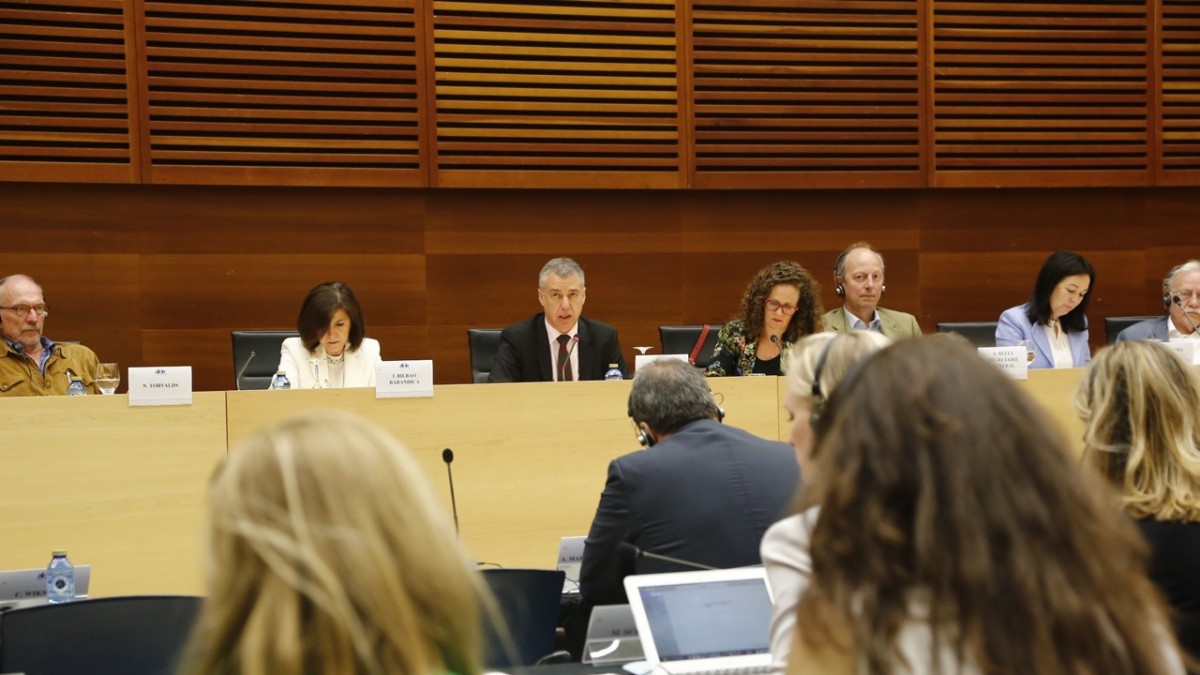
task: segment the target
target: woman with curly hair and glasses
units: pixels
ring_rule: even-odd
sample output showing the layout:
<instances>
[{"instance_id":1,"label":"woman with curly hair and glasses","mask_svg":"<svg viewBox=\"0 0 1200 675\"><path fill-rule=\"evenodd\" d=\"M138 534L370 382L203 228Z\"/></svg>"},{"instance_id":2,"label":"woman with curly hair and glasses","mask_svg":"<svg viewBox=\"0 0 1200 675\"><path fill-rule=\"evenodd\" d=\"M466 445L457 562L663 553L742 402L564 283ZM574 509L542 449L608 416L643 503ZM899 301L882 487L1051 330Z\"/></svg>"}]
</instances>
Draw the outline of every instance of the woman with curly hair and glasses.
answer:
<instances>
[{"instance_id":1,"label":"woman with curly hair and glasses","mask_svg":"<svg viewBox=\"0 0 1200 675\"><path fill-rule=\"evenodd\" d=\"M725 324L719 332L712 360L705 371L707 376L781 375L784 367L783 354L800 338L820 331L823 310L819 297L819 286L806 269L794 261L780 261L769 265L760 270L745 290L739 315Z\"/></svg>"},{"instance_id":2,"label":"woman with curly hair and glasses","mask_svg":"<svg viewBox=\"0 0 1200 675\"><path fill-rule=\"evenodd\" d=\"M1151 548L1150 575L1174 610L1175 627L1182 646L1193 656L1200 655L1200 455L1200 376L1179 355L1158 341L1122 341L1099 352L1078 388L1075 406L1085 425L1085 461L1095 465L1119 494L1125 511L1135 520Z\"/></svg>"}]
</instances>

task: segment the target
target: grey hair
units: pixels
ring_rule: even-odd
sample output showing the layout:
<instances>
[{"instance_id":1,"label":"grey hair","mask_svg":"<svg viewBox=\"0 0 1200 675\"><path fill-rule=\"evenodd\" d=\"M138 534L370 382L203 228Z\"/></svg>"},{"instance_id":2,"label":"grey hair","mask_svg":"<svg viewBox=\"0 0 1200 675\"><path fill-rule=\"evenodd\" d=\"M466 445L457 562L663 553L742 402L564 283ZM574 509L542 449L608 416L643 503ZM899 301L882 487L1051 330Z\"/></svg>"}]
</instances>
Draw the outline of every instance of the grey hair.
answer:
<instances>
[{"instance_id":1,"label":"grey hair","mask_svg":"<svg viewBox=\"0 0 1200 675\"><path fill-rule=\"evenodd\" d=\"M835 276L844 276L844 269L846 260L853 251L860 249L865 249L875 254L880 260L881 267L886 268L884 257L867 242L863 241L859 241L851 244L845 248L835 261L835 269L834 267Z\"/></svg>"},{"instance_id":2,"label":"grey hair","mask_svg":"<svg viewBox=\"0 0 1200 675\"><path fill-rule=\"evenodd\" d=\"M1165 297L1170 294L1170 288L1176 277L1183 273L1196 272L1200 272L1200 260L1192 259L1172 268L1163 279L1163 292ZM1168 298L1167 303L1171 302Z\"/></svg>"},{"instance_id":3,"label":"grey hair","mask_svg":"<svg viewBox=\"0 0 1200 675\"><path fill-rule=\"evenodd\" d=\"M822 364L819 376L820 394L827 399L855 364L869 355L890 345L893 341L881 333L864 330L857 330L846 333L824 332L807 336L794 345L789 356L786 377L789 393L799 396L807 396L812 393L817 361L824 352L826 361Z\"/></svg>"},{"instance_id":4,"label":"grey hair","mask_svg":"<svg viewBox=\"0 0 1200 675\"><path fill-rule=\"evenodd\" d=\"M32 278L27 275L19 273L8 275L0 279L0 291L4 288L9 281L20 279L25 279L37 287L40 292L44 294L44 290L41 285Z\"/></svg>"},{"instance_id":5,"label":"grey hair","mask_svg":"<svg viewBox=\"0 0 1200 675\"><path fill-rule=\"evenodd\" d=\"M689 363L675 359L658 359L642 366L637 371L628 400L628 413L635 423L645 423L655 432L661 434L671 434L687 423L700 419L718 419L718 408L703 374Z\"/></svg>"},{"instance_id":6,"label":"grey hair","mask_svg":"<svg viewBox=\"0 0 1200 675\"><path fill-rule=\"evenodd\" d=\"M575 261L570 258L565 257L553 258L545 264L540 271L538 280L539 288L544 288L548 276L551 274L564 278L572 276L578 276L581 287L586 287L584 271Z\"/></svg>"}]
</instances>

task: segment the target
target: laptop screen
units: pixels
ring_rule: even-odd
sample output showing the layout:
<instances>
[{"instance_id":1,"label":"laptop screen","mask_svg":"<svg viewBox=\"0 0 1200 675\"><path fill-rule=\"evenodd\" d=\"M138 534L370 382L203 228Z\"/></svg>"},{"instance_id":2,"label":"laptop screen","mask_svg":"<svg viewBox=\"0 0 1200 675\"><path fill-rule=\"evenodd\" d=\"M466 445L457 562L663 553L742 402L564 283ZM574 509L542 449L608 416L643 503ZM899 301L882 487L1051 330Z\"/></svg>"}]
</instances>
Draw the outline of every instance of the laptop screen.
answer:
<instances>
[{"instance_id":1,"label":"laptop screen","mask_svg":"<svg viewBox=\"0 0 1200 675\"><path fill-rule=\"evenodd\" d=\"M769 625L772 612L772 601L763 578L750 578L663 585L643 586L639 591L646 618L660 662L677 661L769 653Z\"/></svg>"}]
</instances>

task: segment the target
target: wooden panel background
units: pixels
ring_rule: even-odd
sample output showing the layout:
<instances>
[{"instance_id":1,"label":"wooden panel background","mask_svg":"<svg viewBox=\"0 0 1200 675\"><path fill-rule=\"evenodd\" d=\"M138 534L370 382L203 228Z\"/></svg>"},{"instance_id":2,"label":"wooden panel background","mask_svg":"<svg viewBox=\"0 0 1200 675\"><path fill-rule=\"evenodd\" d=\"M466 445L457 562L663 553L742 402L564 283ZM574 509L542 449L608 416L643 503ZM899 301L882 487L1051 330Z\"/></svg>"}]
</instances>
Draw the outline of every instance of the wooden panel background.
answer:
<instances>
[{"instance_id":1,"label":"wooden panel background","mask_svg":"<svg viewBox=\"0 0 1200 675\"><path fill-rule=\"evenodd\" d=\"M867 238L888 256L887 306L914 313L928 332L940 321L995 319L1002 310L1025 300L1041 260L1057 247L1080 250L1094 262L1099 273L1091 313L1094 347L1103 343L1102 317L1160 313L1157 288L1162 275L1174 263L1200 255L1200 188L952 190L694 191L485 190L99 185L0 183L0 221L9 235L0 254L0 273L27 272L42 282L53 311L46 321L50 338L81 340L124 366L191 364L197 389L218 390L233 386L229 330L290 328L304 294L316 283L337 278L351 284L364 304L369 334L381 340L385 359L434 358L436 383L468 382L467 328L504 326L537 312L536 273L554 255L573 255L585 268L589 293L585 313L617 325L628 359L636 345L658 345L657 325L724 321L734 312L746 282L761 265L783 258L796 259L816 274L827 309L836 305L831 270L836 254L850 241Z\"/></svg>"},{"instance_id":2,"label":"wooden panel background","mask_svg":"<svg viewBox=\"0 0 1200 675\"><path fill-rule=\"evenodd\" d=\"M488 188L723 189L1200 185L1200 3L1195 0L991 0L289 0L282 2L155 0L0 1L0 180L174 184Z\"/></svg>"}]
</instances>

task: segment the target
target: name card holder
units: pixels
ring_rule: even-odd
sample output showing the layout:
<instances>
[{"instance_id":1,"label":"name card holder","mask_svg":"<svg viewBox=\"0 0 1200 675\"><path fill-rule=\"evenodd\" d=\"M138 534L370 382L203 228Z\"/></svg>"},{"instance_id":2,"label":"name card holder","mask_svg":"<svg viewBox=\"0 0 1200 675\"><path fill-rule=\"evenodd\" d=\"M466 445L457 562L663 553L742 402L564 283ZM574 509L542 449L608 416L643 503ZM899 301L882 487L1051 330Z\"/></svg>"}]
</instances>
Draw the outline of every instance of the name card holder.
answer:
<instances>
[{"instance_id":1,"label":"name card holder","mask_svg":"<svg viewBox=\"0 0 1200 675\"><path fill-rule=\"evenodd\" d=\"M995 347L982 347L977 349L980 356L994 364L1006 373L1011 378L1017 380L1028 380L1028 352L1024 346L1019 346Z\"/></svg>"},{"instance_id":2,"label":"name card holder","mask_svg":"<svg viewBox=\"0 0 1200 675\"><path fill-rule=\"evenodd\" d=\"M635 355L635 372L640 369L646 364L661 359L671 359L680 360L685 362L689 362L689 354L658 354L656 355L642 354Z\"/></svg>"},{"instance_id":3,"label":"name card holder","mask_svg":"<svg viewBox=\"0 0 1200 675\"><path fill-rule=\"evenodd\" d=\"M1196 357L1200 355L1195 348L1195 341L1191 339L1177 340L1167 342L1166 346L1180 355L1188 364L1196 365Z\"/></svg>"},{"instance_id":4,"label":"name card holder","mask_svg":"<svg viewBox=\"0 0 1200 675\"><path fill-rule=\"evenodd\" d=\"M153 406L186 405L192 404L192 369L189 365L175 367L128 367L128 398L130 406Z\"/></svg>"},{"instance_id":5,"label":"name card holder","mask_svg":"<svg viewBox=\"0 0 1200 675\"><path fill-rule=\"evenodd\" d=\"M429 397L433 397L433 360L418 360L416 361L384 361L376 364L376 399Z\"/></svg>"}]
</instances>

